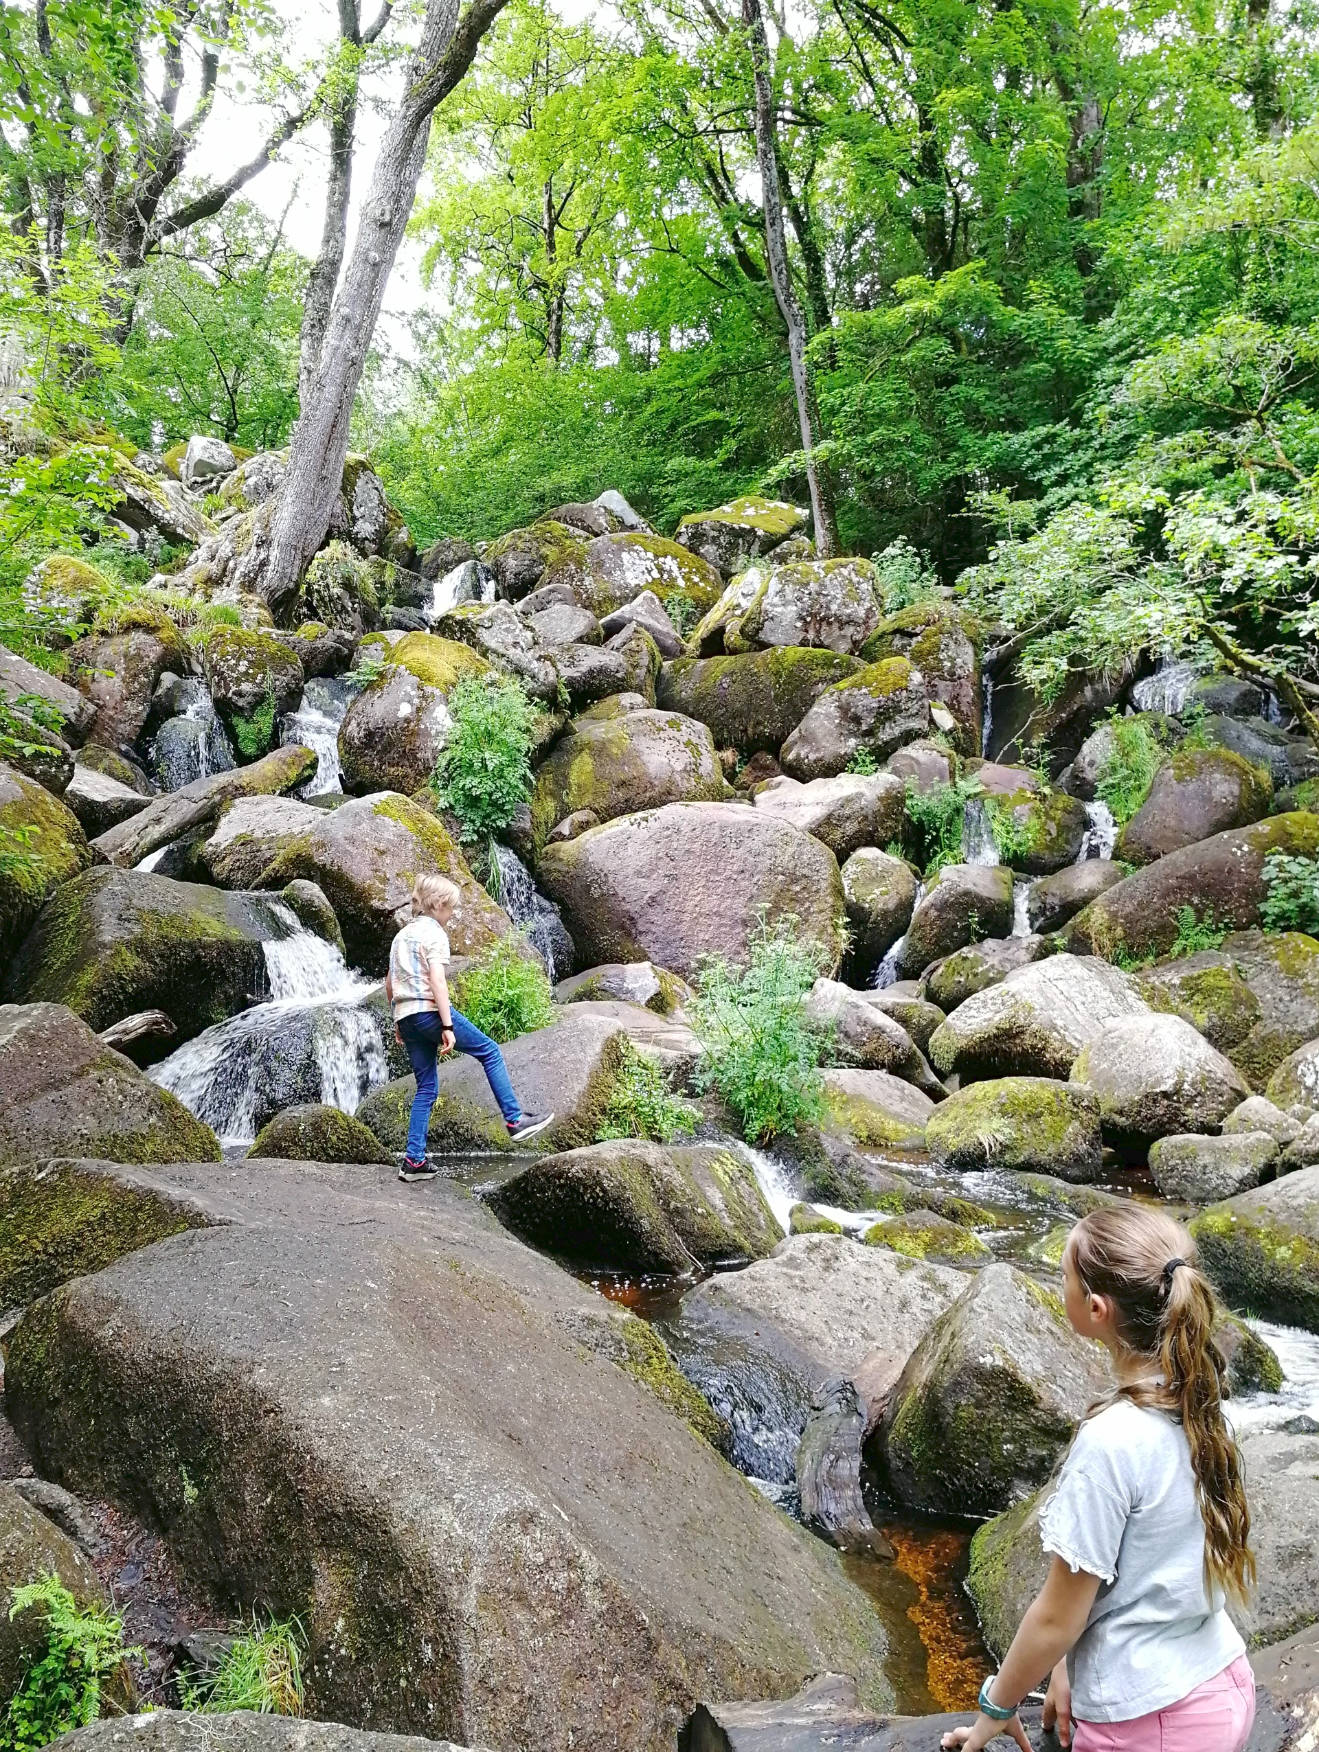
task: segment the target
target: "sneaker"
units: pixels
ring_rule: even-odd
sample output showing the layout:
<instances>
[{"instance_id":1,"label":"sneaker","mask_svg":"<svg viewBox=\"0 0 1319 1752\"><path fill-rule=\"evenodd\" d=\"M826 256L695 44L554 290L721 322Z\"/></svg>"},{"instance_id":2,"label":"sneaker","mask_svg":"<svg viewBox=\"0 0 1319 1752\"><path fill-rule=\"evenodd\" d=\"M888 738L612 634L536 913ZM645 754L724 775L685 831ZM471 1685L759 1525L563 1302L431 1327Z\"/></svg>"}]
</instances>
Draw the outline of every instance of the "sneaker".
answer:
<instances>
[{"instance_id":1,"label":"sneaker","mask_svg":"<svg viewBox=\"0 0 1319 1752\"><path fill-rule=\"evenodd\" d=\"M401 1181L408 1182L427 1181L435 1179L439 1172L438 1168L427 1159L416 1161L404 1156L400 1165L398 1177Z\"/></svg>"},{"instance_id":2,"label":"sneaker","mask_svg":"<svg viewBox=\"0 0 1319 1752\"><path fill-rule=\"evenodd\" d=\"M536 1135L548 1127L556 1117L553 1112L542 1114L524 1114L519 1121L508 1123L509 1136L514 1141L524 1141Z\"/></svg>"}]
</instances>

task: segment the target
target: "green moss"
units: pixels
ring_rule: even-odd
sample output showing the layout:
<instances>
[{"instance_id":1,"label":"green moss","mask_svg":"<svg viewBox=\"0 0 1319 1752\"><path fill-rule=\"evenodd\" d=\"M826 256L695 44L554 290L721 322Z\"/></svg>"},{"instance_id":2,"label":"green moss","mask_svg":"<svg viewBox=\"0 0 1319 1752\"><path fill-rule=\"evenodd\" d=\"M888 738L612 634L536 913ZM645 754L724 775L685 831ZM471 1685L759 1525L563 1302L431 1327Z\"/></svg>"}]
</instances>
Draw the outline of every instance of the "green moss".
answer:
<instances>
[{"instance_id":1,"label":"green moss","mask_svg":"<svg viewBox=\"0 0 1319 1752\"><path fill-rule=\"evenodd\" d=\"M1157 965L1135 980L1140 995L1158 1012L1180 1015L1215 1044L1219 1050L1227 1051L1246 1038L1260 1018L1260 1004L1249 986L1232 967L1207 967L1177 975L1174 962L1165 981L1155 977L1161 968Z\"/></svg>"},{"instance_id":2,"label":"green moss","mask_svg":"<svg viewBox=\"0 0 1319 1752\"><path fill-rule=\"evenodd\" d=\"M864 667L860 672L829 691L837 693L845 689L862 689L878 701L906 691L912 686L913 665L904 657L890 657Z\"/></svg>"},{"instance_id":3,"label":"green moss","mask_svg":"<svg viewBox=\"0 0 1319 1752\"><path fill-rule=\"evenodd\" d=\"M1014 1610L1015 1577L1027 1523L1034 1511L1036 1498L1028 1498L980 1526L972 1538L965 1586L977 1610L987 1645L1000 1659L1011 1642L1017 1627Z\"/></svg>"},{"instance_id":4,"label":"green moss","mask_svg":"<svg viewBox=\"0 0 1319 1752\"><path fill-rule=\"evenodd\" d=\"M981 1260L989 1258L989 1249L968 1229L930 1213L916 1211L873 1226L863 1236L864 1245L885 1248L914 1259L959 1260Z\"/></svg>"},{"instance_id":5,"label":"green moss","mask_svg":"<svg viewBox=\"0 0 1319 1752\"><path fill-rule=\"evenodd\" d=\"M1061 1269L1063 1255L1072 1225L1068 1224L1056 1224L1033 1242L1027 1250L1027 1257L1056 1269Z\"/></svg>"},{"instance_id":6,"label":"green moss","mask_svg":"<svg viewBox=\"0 0 1319 1752\"><path fill-rule=\"evenodd\" d=\"M74 600L106 598L113 594L113 587L107 577L93 565L75 556L59 554L48 556L37 568L42 592Z\"/></svg>"},{"instance_id":7,"label":"green moss","mask_svg":"<svg viewBox=\"0 0 1319 1752\"><path fill-rule=\"evenodd\" d=\"M1230 1306L1278 1321L1319 1332L1319 1243L1300 1231L1273 1222L1262 1212L1228 1205L1214 1206L1191 1221L1190 1228L1205 1267Z\"/></svg>"},{"instance_id":8,"label":"green moss","mask_svg":"<svg viewBox=\"0 0 1319 1752\"><path fill-rule=\"evenodd\" d=\"M187 451L187 440L176 442L168 447L162 455L161 460L162 464L168 473L176 479L181 479L181 466Z\"/></svg>"},{"instance_id":9,"label":"green moss","mask_svg":"<svg viewBox=\"0 0 1319 1752\"><path fill-rule=\"evenodd\" d=\"M1319 814L1319 778L1311 778L1274 795L1272 807L1276 813L1306 812Z\"/></svg>"},{"instance_id":10,"label":"green moss","mask_svg":"<svg viewBox=\"0 0 1319 1752\"><path fill-rule=\"evenodd\" d=\"M646 1321L632 1317L621 1324L624 1352L618 1360L620 1367L682 1419L693 1432L721 1452L726 1452L731 1444L731 1433L725 1421L718 1416L701 1393L681 1374L660 1337Z\"/></svg>"},{"instance_id":11,"label":"green moss","mask_svg":"<svg viewBox=\"0 0 1319 1752\"><path fill-rule=\"evenodd\" d=\"M925 1127L904 1119L861 1097L847 1093L834 1085L826 1084L825 1103L831 1130L844 1133L860 1146L918 1148L924 1143Z\"/></svg>"},{"instance_id":12,"label":"green moss","mask_svg":"<svg viewBox=\"0 0 1319 1752\"><path fill-rule=\"evenodd\" d=\"M325 636L330 630L325 623L317 621L305 621L296 628L294 636L307 641L313 641Z\"/></svg>"},{"instance_id":13,"label":"green moss","mask_svg":"<svg viewBox=\"0 0 1319 1752\"><path fill-rule=\"evenodd\" d=\"M689 527L706 524L720 523L749 528L784 539L803 526L806 517L800 509L786 502L774 501L755 495L744 495L712 510L689 514L681 519L678 529L679 539Z\"/></svg>"},{"instance_id":14,"label":"green moss","mask_svg":"<svg viewBox=\"0 0 1319 1752\"><path fill-rule=\"evenodd\" d=\"M424 633L409 633L394 646L387 659L390 664L406 669L420 681L445 693L451 691L464 676L488 674L489 665L466 644Z\"/></svg>"},{"instance_id":15,"label":"green moss","mask_svg":"<svg viewBox=\"0 0 1319 1752\"><path fill-rule=\"evenodd\" d=\"M845 1232L841 1224L832 1219L828 1218L806 1203L798 1203L792 1207L789 1220L789 1232L793 1235L820 1233L835 1235L841 1235Z\"/></svg>"}]
</instances>

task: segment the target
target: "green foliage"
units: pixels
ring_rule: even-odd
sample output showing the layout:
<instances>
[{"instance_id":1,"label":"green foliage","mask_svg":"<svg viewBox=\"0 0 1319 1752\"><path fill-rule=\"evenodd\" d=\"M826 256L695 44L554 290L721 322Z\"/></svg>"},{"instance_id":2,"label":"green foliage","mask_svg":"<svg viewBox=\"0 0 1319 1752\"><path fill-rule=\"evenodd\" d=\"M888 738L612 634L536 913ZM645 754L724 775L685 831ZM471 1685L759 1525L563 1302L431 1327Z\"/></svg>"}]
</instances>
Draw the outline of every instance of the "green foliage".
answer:
<instances>
[{"instance_id":1,"label":"green foliage","mask_svg":"<svg viewBox=\"0 0 1319 1752\"><path fill-rule=\"evenodd\" d=\"M911 836L913 857L922 868L928 881L945 865L960 862L962 854L962 840L966 803L982 794L982 787L973 779L964 779L949 783L940 782L922 790L914 780L908 778L905 789L905 806L908 831Z\"/></svg>"},{"instance_id":2,"label":"green foliage","mask_svg":"<svg viewBox=\"0 0 1319 1752\"><path fill-rule=\"evenodd\" d=\"M541 962L528 953L524 936L510 933L497 941L455 979L454 996L458 1008L481 1030L501 1044L528 1032L548 1026L553 1018L552 991Z\"/></svg>"},{"instance_id":3,"label":"green foliage","mask_svg":"<svg viewBox=\"0 0 1319 1752\"><path fill-rule=\"evenodd\" d=\"M1319 865L1308 859L1274 851L1268 854L1264 862L1263 877L1268 892L1261 909L1261 921L1265 930L1274 932L1299 931L1313 936L1319 934Z\"/></svg>"},{"instance_id":4,"label":"green foliage","mask_svg":"<svg viewBox=\"0 0 1319 1752\"><path fill-rule=\"evenodd\" d=\"M32 1610L44 1619L45 1646L28 1664L10 1701L0 1729L0 1752L36 1752L61 1735L92 1722L101 1714L104 1682L118 1672L125 1659L141 1655L141 1650L124 1648L122 1618L96 1606L81 1607L55 1574L10 1591L9 1619Z\"/></svg>"},{"instance_id":5,"label":"green foliage","mask_svg":"<svg viewBox=\"0 0 1319 1752\"><path fill-rule=\"evenodd\" d=\"M0 825L0 876L27 892L38 892L41 884L41 874L46 861L37 847L38 831L34 825L16 826ZM0 742L0 754L4 748Z\"/></svg>"},{"instance_id":6,"label":"green foliage","mask_svg":"<svg viewBox=\"0 0 1319 1752\"><path fill-rule=\"evenodd\" d=\"M1006 800L994 798L988 801L989 825L994 842L1000 858L1005 864L1023 860L1034 850L1039 836L1040 822L1033 813L1025 822L1018 819L1013 808Z\"/></svg>"},{"instance_id":7,"label":"green foliage","mask_svg":"<svg viewBox=\"0 0 1319 1752\"><path fill-rule=\"evenodd\" d=\"M853 754L844 770L850 773L867 776L877 773L880 769L880 764L870 749L862 747Z\"/></svg>"},{"instance_id":8,"label":"green foliage","mask_svg":"<svg viewBox=\"0 0 1319 1752\"><path fill-rule=\"evenodd\" d=\"M1177 933L1167 953L1173 957L1183 957L1219 948L1228 934L1228 926L1217 926L1211 913L1200 919L1192 905L1186 904L1179 909L1177 915Z\"/></svg>"},{"instance_id":9,"label":"green foliage","mask_svg":"<svg viewBox=\"0 0 1319 1752\"><path fill-rule=\"evenodd\" d=\"M825 970L822 956L796 935L796 919L788 915L772 926L762 917L752 937L746 966L736 966L717 956L703 960L698 979L698 995L689 1012L705 1050L698 1075L702 1088L714 1088L737 1116L747 1139L757 1143L819 1120L822 1112L823 1084L819 1068L828 1042L827 1034L809 1024L804 1007L813 983Z\"/></svg>"},{"instance_id":10,"label":"green foliage","mask_svg":"<svg viewBox=\"0 0 1319 1752\"><path fill-rule=\"evenodd\" d=\"M692 1105L670 1091L662 1067L628 1042L624 1047L622 1063L596 1134L596 1141L637 1138L663 1143L692 1134L699 1116Z\"/></svg>"},{"instance_id":11,"label":"green foliage","mask_svg":"<svg viewBox=\"0 0 1319 1752\"><path fill-rule=\"evenodd\" d=\"M258 705L248 714L235 714L230 726L237 751L248 761L256 759L269 752L274 738L276 711L276 702L272 683L268 681L264 696Z\"/></svg>"},{"instance_id":12,"label":"green foliage","mask_svg":"<svg viewBox=\"0 0 1319 1752\"><path fill-rule=\"evenodd\" d=\"M531 755L538 721L537 709L513 680L465 676L448 697L454 724L436 764L432 783L438 800L456 815L464 840L478 842L506 829L532 791Z\"/></svg>"},{"instance_id":13,"label":"green foliage","mask_svg":"<svg viewBox=\"0 0 1319 1752\"><path fill-rule=\"evenodd\" d=\"M702 617L699 606L692 598L674 592L668 599L664 606L669 619L678 635L685 640L695 628Z\"/></svg>"},{"instance_id":14,"label":"green foliage","mask_svg":"<svg viewBox=\"0 0 1319 1752\"><path fill-rule=\"evenodd\" d=\"M304 1710L304 1686L302 1670L306 1641L301 1622L295 1617L262 1626L254 1617L250 1630L239 1638L221 1661L214 1675L201 1683L181 1685L183 1708L196 1713L216 1714L240 1711L300 1717Z\"/></svg>"},{"instance_id":15,"label":"green foliage","mask_svg":"<svg viewBox=\"0 0 1319 1752\"><path fill-rule=\"evenodd\" d=\"M1100 767L1096 783L1096 796L1106 804L1119 828L1125 826L1143 805L1164 756L1148 725L1139 718L1112 720L1113 741L1111 749Z\"/></svg>"},{"instance_id":16,"label":"green foliage","mask_svg":"<svg viewBox=\"0 0 1319 1752\"><path fill-rule=\"evenodd\" d=\"M878 576L878 586L886 614L892 614L933 597L937 588L937 579L926 559L901 535L883 551L874 555L873 560Z\"/></svg>"},{"instance_id":17,"label":"green foliage","mask_svg":"<svg viewBox=\"0 0 1319 1752\"><path fill-rule=\"evenodd\" d=\"M43 735L43 730L59 734L65 722L63 713L40 696L25 693L17 696L12 703L0 697L0 759L10 761L39 756L53 749L51 738Z\"/></svg>"}]
</instances>

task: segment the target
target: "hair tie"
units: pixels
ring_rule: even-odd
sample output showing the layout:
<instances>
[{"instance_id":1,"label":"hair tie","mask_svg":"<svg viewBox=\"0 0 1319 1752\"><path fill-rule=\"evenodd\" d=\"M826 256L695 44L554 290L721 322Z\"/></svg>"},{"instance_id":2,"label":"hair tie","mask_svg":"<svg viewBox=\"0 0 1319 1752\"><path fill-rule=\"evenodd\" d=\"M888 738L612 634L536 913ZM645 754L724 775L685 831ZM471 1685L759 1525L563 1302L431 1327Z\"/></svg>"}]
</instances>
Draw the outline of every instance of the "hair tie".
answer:
<instances>
[{"instance_id":1,"label":"hair tie","mask_svg":"<svg viewBox=\"0 0 1319 1752\"><path fill-rule=\"evenodd\" d=\"M1174 1257L1165 1264L1161 1276L1165 1296L1171 1292L1174 1275L1177 1268L1188 1265L1188 1261L1180 1257Z\"/></svg>"}]
</instances>

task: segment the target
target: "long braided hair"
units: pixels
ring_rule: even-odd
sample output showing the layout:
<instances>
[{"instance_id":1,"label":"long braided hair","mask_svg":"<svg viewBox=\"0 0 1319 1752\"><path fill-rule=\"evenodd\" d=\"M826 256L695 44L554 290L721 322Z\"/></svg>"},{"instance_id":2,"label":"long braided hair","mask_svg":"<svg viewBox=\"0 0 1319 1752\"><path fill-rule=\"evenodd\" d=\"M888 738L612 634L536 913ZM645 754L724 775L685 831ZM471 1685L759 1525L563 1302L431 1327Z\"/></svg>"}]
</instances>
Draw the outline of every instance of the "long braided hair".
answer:
<instances>
[{"instance_id":1,"label":"long braided hair","mask_svg":"<svg viewBox=\"0 0 1319 1752\"><path fill-rule=\"evenodd\" d=\"M1110 1297L1115 1309L1115 1329L1120 1342L1162 1376L1162 1381L1142 1380L1120 1389L1118 1396L1177 1417L1186 1433L1205 1533L1206 1579L1240 1602L1245 1599L1255 1580L1255 1561L1249 1546L1250 1518L1244 1489L1240 1453L1221 1413L1226 1363L1212 1334L1218 1308L1212 1288L1200 1270L1195 1245L1186 1228L1162 1211L1134 1203L1097 1209L1075 1225L1068 1243L1073 1266L1087 1293Z\"/></svg>"}]
</instances>

